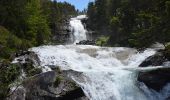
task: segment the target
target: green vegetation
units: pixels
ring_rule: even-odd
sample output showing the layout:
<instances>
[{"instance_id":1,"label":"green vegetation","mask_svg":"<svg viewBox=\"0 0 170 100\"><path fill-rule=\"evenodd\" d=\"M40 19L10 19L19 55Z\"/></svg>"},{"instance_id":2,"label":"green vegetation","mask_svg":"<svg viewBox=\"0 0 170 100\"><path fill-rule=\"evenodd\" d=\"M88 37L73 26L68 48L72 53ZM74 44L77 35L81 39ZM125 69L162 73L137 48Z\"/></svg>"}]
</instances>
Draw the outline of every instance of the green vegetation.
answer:
<instances>
[{"instance_id":1,"label":"green vegetation","mask_svg":"<svg viewBox=\"0 0 170 100\"><path fill-rule=\"evenodd\" d=\"M11 87L13 87L13 85L13 83L17 81L18 80L22 81L22 80L18 78L21 74L22 73L22 69L23 69L26 75L26 77L30 77L36 75L36 74L40 74L42 71L42 69L41 68L37 68L32 65L34 63L29 62L24 65L18 64L10 64L10 61L6 60L2 60L0 63L0 98L3 100L10 95L9 92ZM16 85L14 85L14 86L18 86ZM18 82L21 83L23 82Z\"/></svg>"},{"instance_id":2,"label":"green vegetation","mask_svg":"<svg viewBox=\"0 0 170 100\"><path fill-rule=\"evenodd\" d=\"M63 79L63 77L61 75L61 71L59 67L60 66L55 66L57 67L53 70L55 70L57 74L54 84L53 82L54 86L54 87L58 87L61 82Z\"/></svg>"},{"instance_id":3,"label":"green vegetation","mask_svg":"<svg viewBox=\"0 0 170 100\"><path fill-rule=\"evenodd\" d=\"M9 94L10 87L9 85L11 84L17 79L21 72L21 69L19 65L11 64L10 65L8 61L3 61L3 63L4 64L0 65L0 96L1 100L5 99Z\"/></svg>"},{"instance_id":4,"label":"green vegetation","mask_svg":"<svg viewBox=\"0 0 170 100\"><path fill-rule=\"evenodd\" d=\"M65 2L63 3L58 2L55 0L54 1L48 0L15 0L9 1L5 0L1 0L0 3L0 50L1 50L0 54L0 58L4 58L6 59L10 58L10 55L15 52L19 50L25 50L30 47L50 43L51 39L52 36L58 34L58 30L60 29L60 25L64 23L64 20L68 19L69 17L77 14L77 12L74 7L70 4Z\"/></svg>"},{"instance_id":5,"label":"green vegetation","mask_svg":"<svg viewBox=\"0 0 170 100\"><path fill-rule=\"evenodd\" d=\"M60 27L64 22L64 21L72 16L76 15L77 13L76 9L70 4L65 2L63 3L58 2L55 0L0 0L0 99L3 100L9 95L10 85L11 84L17 79L21 72L22 68L26 74L26 78L40 73L43 71L39 68L34 67L32 62L29 62L24 65L23 64L21 69L20 65L10 64L10 60L12 60L13 56L17 51L22 50L26 50L31 47L50 43L53 36L59 33Z\"/></svg>"},{"instance_id":6,"label":"green vegetation","mask_svg":"<svg viewBox=\"0 0 170 100\"><path fill-rule=\"evenodd\" d=\"M54 83L54 87L58 87L58 86L62 80L62 77L61 76L57 76L55 82Z\"/></svg>"},{"instance_id":7,"label":"green vegetation","mask_svg":"<svg viewBox=\"0 0 170 100\"><path fill-rule=\"evenodd\" d=\"M165 44L165 43L170 41L170 28L169 30L170 24L170 1L168 0L117 0L95 0L95 2L91 2L88 7L87 14L89 18L88 21L87 25L91 30L95 31L101 35L110 36L110 38L108 42L108 44L114 46L118 44L118 45L123 46L128 46L140 48L149 46L155 42L159 42Z\"/></svg>"},{"instance_id":8,"label":"green vegetation","mask_svg":"<svg viewBox=\"0 0 170 100\"><path fill-rule=\"evenodd\" d=\"M22 46L22 41L14 35L10 33L7 29L1 26L0 27L0 49L1 53L0 51L0 57L3 58L9 58L11 53L16 50L19 49L20 49L21 44Z\"/></svg>"},{"instance_id":9,"label":"green vegetation","mask_svg":"<svg viewBox=\"0 0 170 100\"><path fill-rule=\"evenodd\" d=\"M109 39L109 37L107 37L101 36L103 37L99 37L96 42L96 45L101 46L106 46L107 43Z\"/></svg>"},{"instance_id":10,"label":"green vegetation","mask_svg":"<svg viewBox=\"0 0 170 100\"><path fill-rule=\"evenodd\" d=\"M33 68L29 70L28 71L27 76L30 76L28 77L32 76L42 73L42 69L40 68Z\"/></svg>"}]
</instances>

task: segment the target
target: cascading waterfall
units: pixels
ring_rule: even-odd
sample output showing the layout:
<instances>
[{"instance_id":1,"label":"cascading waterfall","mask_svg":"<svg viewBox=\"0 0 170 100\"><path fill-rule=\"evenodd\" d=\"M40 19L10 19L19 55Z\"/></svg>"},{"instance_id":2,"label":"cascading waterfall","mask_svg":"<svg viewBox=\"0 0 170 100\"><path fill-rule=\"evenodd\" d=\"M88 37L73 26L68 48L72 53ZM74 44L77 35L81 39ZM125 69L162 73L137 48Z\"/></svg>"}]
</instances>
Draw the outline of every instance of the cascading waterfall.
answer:
<instances>
[{"instance_id":1,"label":"cascading waterfall","mask_svg":"<svg viewBox=\"0 0 170 100\"><path fill-rule=\"evenodd\" d=\"M81 21L81 19L87 18L86 17L86 15L83 15L79 16L75 18L71 18L70 23L72 33L73 31L73 36L71 40L75 43L73 44L75 44L83 40L87 40L86 32L87 32L84 27Z\"/></svg>"},{"instance_id":2,"label":"cascading waterfall","mask_svg":"<svg viewBox=\"0 0 170 100\"><path fill-rule=\"evenodd\" d=\"M168 85L159 93L153 90L148 89L143 83L137 82L137 75L140 70L144 71L151 70L155 69L156 67L143 68L139 68L138 65L148 57L156 53L156 51L152 49L148 49L143 52L139 53L134 49L130 48L118 47L103 47L87 45L58 45L56 46L44 46L32 48L30 50L38 54L41 62L41 66L45 66L52 65L59 66L63 70L72 70L78 73L81 73L81 76L78 77L73 75L71 76L75 82L81 86L83 90L87 97L91 100L165 100L170 93L170 85ZM75 43L82 40L86 40L86 31L83 26L79 19L83 17L82 16L74 18L69 22L74 30Z\"/></svg>"}]
</instances>

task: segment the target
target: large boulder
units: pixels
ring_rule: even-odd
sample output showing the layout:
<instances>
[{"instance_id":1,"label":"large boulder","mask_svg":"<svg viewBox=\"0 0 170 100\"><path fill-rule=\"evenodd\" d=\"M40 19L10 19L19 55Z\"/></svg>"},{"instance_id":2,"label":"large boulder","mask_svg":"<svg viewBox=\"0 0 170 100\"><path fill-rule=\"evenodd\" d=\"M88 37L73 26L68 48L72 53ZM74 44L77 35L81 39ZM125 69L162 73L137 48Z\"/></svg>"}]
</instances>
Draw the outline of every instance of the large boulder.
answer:
<instances>
[{"instance_id":1,"label":"large boulder","mask_svg":"<svg viewBox=\"0 0 170 100\"><path fill-rule=\"evenodd\" d=\"M160 91L166 84L170 82L170 68L166 68L168 67L170 67L170 66L167 65L169 64L166 64L166 67L162 68L157 68L159 69L143 72L139 72L138 77L138 81L145 83L145 85L152 89L157 90L155 91ZM164 52L166 51L162 50L160 51L159 51L154 55L149 57L144 61L141 63L139 67L143 67L152 66L156 67L159 66L165 66L165 63L169 61L168 60Z\"/></svg>"},{"instance_id":2,"label":"large boulder","mask_svg":"<svg viewBox=\"0 0 170 100\"><path fill-rule=\"evenodd\" d=\"M66 76L65 72L59 71L50 71L48 72L39 74L29 78L29 79L24 80L24 81L20 87L22 87L15 90L8 100L79 100L87 100L87 99L84 94L81 88L72 80L68 77ZM82 99L83 98L85 99Z\"/></svg>"},{"instance_id":3,"label":"large boulder","mask_svg":"<svg viewBox=\"0 0 170 100\"><path fill-rule=\"evenodd\" d=\"M40 66L40 62L39 58L37 54L31 51L21 51L15 54L16 59L11 63L14 63L20 65L22 70L22 73L19 79L20 79L19 85L18 83L13 87L11 89L9 94L11 94L8 100L88 100L81 88L81 87L74 82L70 76L72 75L68 73L74 73L74 75L78 75L78 73L77 72L69 71L62 71L58 68L60 67L53 66L54 67L50 69L54 70L53 71L43 72ZM51 66L49 66L47 67L53 67ZM0 64L1 66L1 62Z\"/></svg>"},{"instance_id":4,"label":"large boulder","mask_svg":"<svg viewBox=\"0 0 170 100\"><path fill-rule=\"evenodd\" d=\"M170 68L166 68L162 69L159 69L147 72L140 72L138 75L138 81L145 83L146 86L157 91L159 91L165 86L169 83L170 83Z\"/></svg>"}]
</instances>

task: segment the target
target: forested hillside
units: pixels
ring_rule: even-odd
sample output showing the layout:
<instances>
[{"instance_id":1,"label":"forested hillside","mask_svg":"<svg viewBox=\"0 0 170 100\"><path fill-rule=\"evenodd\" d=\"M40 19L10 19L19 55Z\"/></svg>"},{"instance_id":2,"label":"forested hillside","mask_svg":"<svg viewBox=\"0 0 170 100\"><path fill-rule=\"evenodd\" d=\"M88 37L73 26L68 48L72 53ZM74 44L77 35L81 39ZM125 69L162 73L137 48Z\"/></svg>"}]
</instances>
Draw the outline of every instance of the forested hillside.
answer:
<instances>
[{"instance_id":1,"label":"forested hillside","mask_svg":"<svg viewBox=\"0 0 170 100\"><path fill-rule=\"evenodd\" d=\"M88 25L87 25L89 29L95 31L95 34L103 35L105 36L109 36L108 44L112 46L128 46L141 48L142 47L147 47L156 42L159 42L164 44L170 41L170 1L168 0L95 0L95 2L93 2L89 3L88 8L87 14L89 18L88 21Z\"/></svg>"},{"instance_id":2,"label":"forested hillside","mask_svg":"<svg viewBox=\"0 0 170 100\"><path fill-rule=\"evenodd\" d=\"M38 46L38 45L50 43L51 38L56 32L60 27L59 27L63 22L64 20L69 18L69 17L77 14L77 12L75 8L70 4L66 2L62 3L58 2L55 0L54 1L48 0L0 0L0 52L0 58L10 58L11 54L19 50L24 50L30 47L34 46Z\"/></svg>"},{"instance_id":3,"label":"forested hillside","mask_svg":"<svg viewBox=\"0 0 170 100\"><path fill-rule=\"evenodd\" d=\"M60 25L67 19L77 14L77 12L73 5L70 4L65 2L63 3L58 2L55 0L54 1L48 0L0 0L0 99L3 100L8 97L10 96L10 85L18 78L21 73L22 66L19 64L11 64L11 60L13 60L17 55L16 51L17 52L26 50L31 47L36 46L42 45L43 44L47 44L51 43L51 42L53 35L58 34L58 30L60 29ZM26 77L34 76L33 75L41 73L41 69L40 68L36 68L32 65L30 64L26 64L25 68L24 66L24 72L26 69L26 74L30 74Z\"/></svg>"}]
</instances>

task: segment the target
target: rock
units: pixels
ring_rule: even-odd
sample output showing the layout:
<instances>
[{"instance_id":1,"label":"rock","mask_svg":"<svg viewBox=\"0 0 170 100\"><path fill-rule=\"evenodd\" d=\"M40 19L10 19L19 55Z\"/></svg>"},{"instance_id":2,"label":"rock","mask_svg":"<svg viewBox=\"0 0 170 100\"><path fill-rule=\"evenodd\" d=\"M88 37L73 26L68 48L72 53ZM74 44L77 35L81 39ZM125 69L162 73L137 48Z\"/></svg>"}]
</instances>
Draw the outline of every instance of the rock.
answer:
<instances>
[{"instance_id":1,"label":"rock","mask_svg":"<svg viewBox=\"0 0 170 100\"><path fill-rule=\"evenodd\" d=\"M53 44L54 43L61 43L59 44L64 43L69 41L72 34L71 35L71 30L69 22L69 20L65 20L63 23L59 23L58 29L53 32L54 33L52 37Z\"/></svg>"},{"instance_id":2,"label":"rock","mask_svg":"<svg viewBox=\"0 0 170 100\"><path fill-rule=\"evenodd\" d=\"M85 24L87 23L87 18L83 18L85 19L81 19L81 22Z\"/></svg>"},{"instance_id":3,"label":"rock","mask_svg":"<svg viewBox=\"0 0 170 100\"><path fill-rule=\"evenodd\" d=\"M25 51L21 50L15 54L15 57L24 56L24 55L28 55L32 52L28 51Z\"/></svg>"},{"instance_id":4,"label":"rock","mask_svg":"<svg viewBox=\"0 0 170 100\"><path fill-rule=\"evenodd\" d=\"M153 44L153 46L152 44L150 48L156 49L159 50L164 50L165 48L165 46L161 43L157 42Z\"/></svg>"},{"instance_id":5,"label":"rock","mask_svg":"<svg viewBox=\"0 0 170 100\"><path fill-rule=\"evenodd\" d=\"M86 40L82 40L84 41L79 41L81 42L75 44L79 45L95 45L95 41Z\"/></svg>"},{"instance_id":6,"label":"rock","mask_svg":"<svg viewBox=\"0 0 170 100\"><path fill-rule=\"evenodd\" d=\"M138 81L145 83L146 86L157 91L160 91L166 84L170 82L170 68L158 68L158 69L150 71L144 72L139 72L138 77ZM165 64L165 67L169 67L166 65L168 65L167 58L164 53L164 50L162 50L158 51L155 55L149 57L143 62L138 66L140 67L155 66L155 67L158 66L164 66Z\"/></svg>"},{"instance_id":7,"label":"rock","mask_svg":"<svg viewBox=\"0 0 170 100\"><path fill-rule=\"evenodd\" d=\"M163 63L167 61L167 60L163 53L162 52L158 52L154 55L149 57L138 66L142 67L153 66L159 66L163 64Z\"/></svg>"},{"instance_id":8,"label":"rock","mask_svg":"<svg viewBox=\"0 0 170 100\"><path fill-rule=\"evenodd\" d=\"M65 71L63 72L58 73L57 71L51 71L37 75L25 80L23 83L23 89L18 89L12 94L8 100L88 100L85 96L81 88L72 80L68 77L67 76ZM57 86L55 86L56 80L59 78L57 77L61 77L59 81L58 83L57 81ZM25 96L25 98L22 97L23 93ZM79 98L83 98L82 97L87 99L81 99Z\"/></svg>"},{"instance_id":9,"label":"rock","mask_svg":"<svg viewBox=\"0 0 170 100\"><path fill-rule=\"evenodd\" d=\"M81 88L78 88L72 91L67 92L66 94L59 97L59 100L74 100L78 97L83 97L84 95L84 94Z\"/></svg>"},{"instance_id":10,"label":"rock","mask_svg":"<svg viewBox=\"0 0 170 100\"><path fill-rule=\"evenodd\" d=\"M25 89L21 86L19 88L18 86L16 90L13 90L16 92L10 91L13 92L11 96L8 98L6 99L9 100L25 100L25 93L26 93Z\"/></svg>"},{"instance_id":11,"label":"rock","mask_svg":"<svg viewBox=\"0 0 170 100\"><path fill-rule=\"evenodd\" d=\"M170 82L170 68L165 68L163 69L159 69L147 72L140 72L138 75L138 81L145 83L146 86L157 91L160 91L166 84Z\"/></svg>"},{"instance_id":12,"label":"rock","mask_svg":"<svg viewBox=\"0 0 170 100\"><path fill-rule=\"evenodd\" d=\"M49 87L51 87L53 82L54 82L56 77L56 73L53 71L49 72L43 73L39 75L38 75L24 81L23 84L24 89L25 87L26 93L26 97L24 97L28 100L35 100L40 98L38 97L42 98L42 96L46 95L48 96L55 97L55 95L50 93L50 91Z\"/></svg>"}]
</instances>

